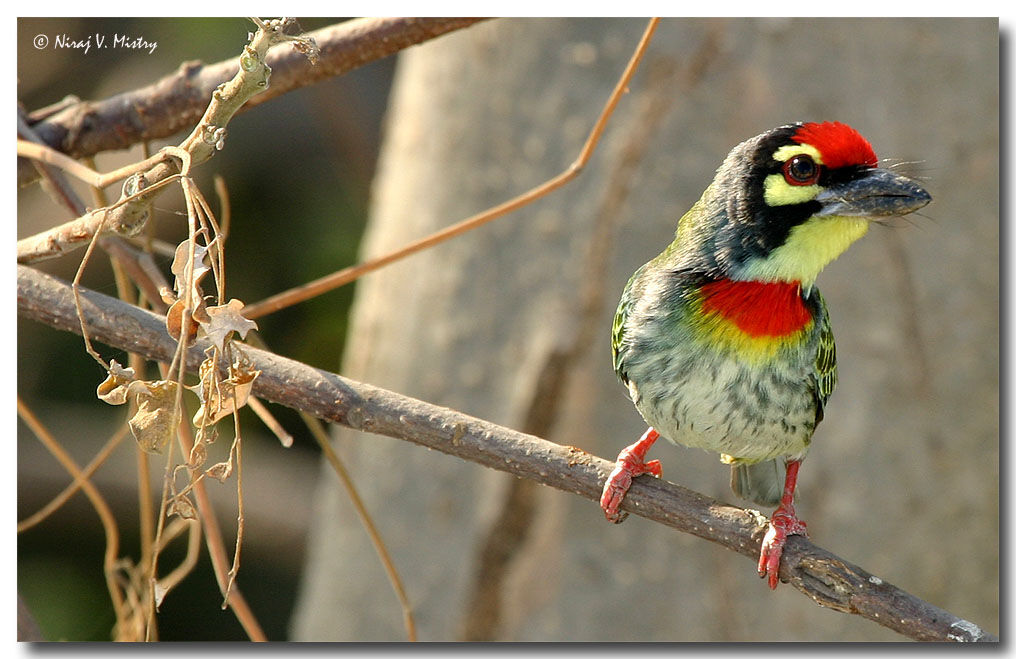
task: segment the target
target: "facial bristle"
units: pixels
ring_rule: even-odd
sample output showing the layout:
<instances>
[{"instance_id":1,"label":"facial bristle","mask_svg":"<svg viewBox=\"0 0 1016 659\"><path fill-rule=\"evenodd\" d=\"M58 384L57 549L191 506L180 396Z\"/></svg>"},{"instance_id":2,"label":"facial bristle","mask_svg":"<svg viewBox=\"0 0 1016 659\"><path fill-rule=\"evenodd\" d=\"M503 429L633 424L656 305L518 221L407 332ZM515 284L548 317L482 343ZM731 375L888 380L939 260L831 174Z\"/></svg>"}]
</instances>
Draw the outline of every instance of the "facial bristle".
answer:
<instances>
[{"instance_id":1,"label":"facial bristle","mask_svg":"<svg viewBox=\"0 0 1016 659\"><path fill-rule=\"evenodd\" d=\"M818 150L826 167L833 169L845 166L855 166L864 165L872 167L877 166L877 158L869 142L853 128L840 122L824 122L820 123L805 123L797 130L792 139L797 143L810 145Z\"/></svg>"}]
</instances>

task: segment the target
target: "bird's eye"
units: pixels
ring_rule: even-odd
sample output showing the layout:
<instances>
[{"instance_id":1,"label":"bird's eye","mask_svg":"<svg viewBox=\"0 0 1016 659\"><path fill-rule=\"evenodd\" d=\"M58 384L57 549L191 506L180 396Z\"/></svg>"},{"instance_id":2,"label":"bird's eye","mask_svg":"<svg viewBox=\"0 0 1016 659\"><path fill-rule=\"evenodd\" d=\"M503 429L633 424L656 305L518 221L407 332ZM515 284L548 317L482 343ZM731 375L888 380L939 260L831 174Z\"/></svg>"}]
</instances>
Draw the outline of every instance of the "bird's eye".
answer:
<instances>
[{"instance_id":1,"label":"bird's eye","mask_svg":"<svg viewBox=\"0 0 1016 659\"><path fill-rule=\"evenodd\" d=\"M800 154L789 159L783 164L782 171L785 179L788 184L798 186L802 186L811 185L817 182L820 174L820 168L808 154Z\"/></svg>"}]
</instances>

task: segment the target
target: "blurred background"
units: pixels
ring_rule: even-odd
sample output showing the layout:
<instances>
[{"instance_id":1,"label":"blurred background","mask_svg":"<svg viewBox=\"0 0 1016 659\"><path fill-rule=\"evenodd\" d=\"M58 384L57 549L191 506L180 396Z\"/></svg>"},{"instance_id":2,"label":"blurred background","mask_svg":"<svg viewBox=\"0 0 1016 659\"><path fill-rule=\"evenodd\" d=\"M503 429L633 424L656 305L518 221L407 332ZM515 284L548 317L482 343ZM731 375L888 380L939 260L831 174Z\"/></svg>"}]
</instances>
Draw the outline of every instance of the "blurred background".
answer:
<instances>
[{"instance_id":1,"label":"blurred background","mask_svg":"<svg viewBox=\"0 0 1016 659\"><path fill-rule=\"evenodd\" d=\"M840 381L801 473L798 508L816 543L932 603L998 633L998 104L998 22L993 19L665 19L587 170L568 186L522 211L312 301L258 321L264 338L281 355L520 429L538 408L551 411L546 437L611 458L645 429L610 369L608 327L627 276L671 241L677 219L695 201L730 148L743 139L793 120L844 120L870 139L877 154L923 180L935 201L920 214L874 229L819 277L837 335ZM643 19L502 19L481 24L262 105L233 118L225 149L196 174L214 209L211 174L225 177L234 211L228 256L229 295L251 302L422 236L524 191L568 167L644 29ZM770 593L744 558L635 516L619 527L605 523L596 504L396 440L341 430L335 438L407 584L422 640L610 641L903 640L866 620L821 609L786 585ZM272 640L405 640L401 614L363 530L294 415L272 406L297 442L287 451L245 415L245 543L239 584ZM236 55L251 25L240 19L20 19L18 25L18 99L30 111L72 95L96 100L153 82L192 58L211 63ZM18 537L18 588L50 639L107 640L113 619L102 577L103 534L93 511L79 495L58 514ZM18 391L82 465L123 420L123 411L94 400L101 374L76 337L18 321ZM160 638L202 640L243 638L204 561L160 609ZM69 480L20 423L18 427L18 517L23 520L58 492ZM727 469L711 454L661 443L654 450L669 480L732 503ZM94 478L119 515L125 555L137 547L135 458L126 442ZM37 51L34 34L133 33L160 44L154 53ZM18 192L19 238L68 218L34 186ZM182 239L181 195L166 193L156 205L159 237ZM213 485L227 539L235 527L235 491ZM554 400L536 400L533 383L557 367L566 377ZM494 562L481 549L511 519L511 551ZM106 293L115 290L107 267L95 258L85 284ZM97 158L103 172L140 158L133 150ZM39 267L70 280L78 263L66 258ZM300 19L307 31L340 19Z\"/></svg>"},{"instance_id":2,"label":"blurred background","mask_svg":"<svg viewBox=\"0 0 1016 659\"><path fill-rule=\"evenodd\" d=\"M227 262L229 295L250 302L354 263L364 222L380 132L395 61L390 57L243 112L229 124L228 147L194 174L212 209L219 212L211 176L222 175L230 193L233 218ZM18 99L28 112L50 105L71 94L87 100L98 100L154 83L191 59L210 64L237 57L254 25L246 19L22 19L18 21ZM285 451L250 412L243 413L249 499L247 526L260 539L245 545L240 583L271 639L284 639L302 559L318 450L295 413L275 405L271 410L297 438L292 448ZM86 499L79 494L62 513L18 537L19 589L51 638L108 640L112 617L101 569L103 531ZM18 391L83 466L124 420L124 410L97 402L93 391L103 376L95 362L83 352L81 338L18 319ZM338 371L354 284L258 321L264 337L277 352L332 371ZM244 639L233 614L220 612L218 590L204 554L199 568L163 606L159 625L165 639ZM70 479L20 422L18 426L18 519L35 512L66 485ZM125 553L137 560L136 468L133 447L125 443L95 478L119 517ZM79 38L97 33L130 35L159 43L154 51L34 49L33 36L64 34ZM18 191L18 238L71 218L35 185ZM158 197L155 236L176 243L186 236L183 196L177 188ZM220 520L228 539L236 526L235 484L209 488L220 506ZM85 285L111 295L117 294L107 261L94 257L85 273ZM141 159L140 146L127 151L101 154L96 158L99 171L108 171ZM81 258L78 251L73 257L42 262L38 268L70 281ZM340 18L305 18L299 22L308 32L344 20ZM153 143L153 149L180 142L191 130ZM104 356L123 360L123 352L106 348ZM176 548L167 565L179 561L183 548ZM68 597L81 595L82 607L73 606ZM172 259L158 257L167 274ZM162 461L154 460L152 473L161 473ZM85 188L77 187L82 199L92 199Z\"/></svg>"}]
</instances>

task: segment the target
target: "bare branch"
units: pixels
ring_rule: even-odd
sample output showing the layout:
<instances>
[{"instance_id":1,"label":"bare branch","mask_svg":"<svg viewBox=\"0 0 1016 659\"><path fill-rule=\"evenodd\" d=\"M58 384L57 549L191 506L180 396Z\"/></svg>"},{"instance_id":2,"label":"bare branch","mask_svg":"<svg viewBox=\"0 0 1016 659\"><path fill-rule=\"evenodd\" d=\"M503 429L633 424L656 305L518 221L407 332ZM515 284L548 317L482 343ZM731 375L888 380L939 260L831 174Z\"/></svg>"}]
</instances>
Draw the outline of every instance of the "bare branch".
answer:
<instances>
[{"instance_id":1,"label":"bare branch","mask_svg":"<svg viewBox=\"0 0 1016 659\"><path fill-rule=\"evenodd\" d=\"M170 136L197 123L205 110L212 92L220 84L232 78L238 69L237 58L233 57L215 64L204 65L197 61L183 63L176 72L146 87L123 93L101 101L64 103L58 111L50 113L45 109L35 114L44 115L33 123L33 114L29 114L29 122L46 144L75 158L92 155L106 151L125 149L136 143ZM478 18L360 18L327 27L305 35L313 38L322 51L319 62L313 66L303 54L292 48L280 49L267 59L272 70L271 87L244 106L243 111L285 93L344 73L414 45L483 20ZM18 159L18 186L25 186L38 178L38 173L29 161Z\"/></svg>"},{"instance_id":2,"label":"bare branch","mask_svg":"<svg viewBox=\"0 0 1016 659\"><path fill-rule=\"evenodd\" d=\"M574 447L562 446L448 409L355 381L245 345L244 349L254 368L263 371L254 386L256 396L353 428L409 441L594 500L599 498L601 485L613 463ZM975 625L906 592L798 536L789 537L780 568L780 577L821 605L862 616L918 641L999 641ZM758 512L731 506L660 479L636 479L623 504L625 510L712 541L756 561L768 520ZM177 343L166 334L164 318L96 292L82 290L82 307L86 324L96 340L164 362L172 358ZM81 331L68 283L18 264L18 309L21 316L67 331ZM199 341L187 354L188 369L197 369L208 343Z\"/></svg>"}]
</instances>

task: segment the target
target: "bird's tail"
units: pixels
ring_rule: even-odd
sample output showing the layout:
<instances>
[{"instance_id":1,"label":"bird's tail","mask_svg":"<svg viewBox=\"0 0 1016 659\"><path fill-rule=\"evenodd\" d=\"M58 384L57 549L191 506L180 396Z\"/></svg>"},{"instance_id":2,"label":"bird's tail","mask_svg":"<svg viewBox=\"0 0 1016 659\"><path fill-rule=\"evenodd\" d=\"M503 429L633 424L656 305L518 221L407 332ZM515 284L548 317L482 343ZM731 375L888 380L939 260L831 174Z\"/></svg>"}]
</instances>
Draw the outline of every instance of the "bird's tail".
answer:
<instances>
[{"instance_id":1,"label":"bird's tail","mask_svg":"<svg viewBox=\"0 0 1016 659\"><path fill-rule=\"evenodd\" d=\"M751 464L737 463L731 465L731 488L737 496L764 506L775 506L780 502L786 470L785 463L781 458Z\"/></svg>"}]
</instances>

